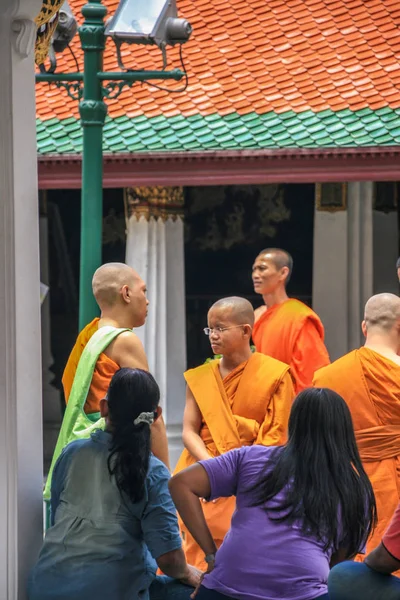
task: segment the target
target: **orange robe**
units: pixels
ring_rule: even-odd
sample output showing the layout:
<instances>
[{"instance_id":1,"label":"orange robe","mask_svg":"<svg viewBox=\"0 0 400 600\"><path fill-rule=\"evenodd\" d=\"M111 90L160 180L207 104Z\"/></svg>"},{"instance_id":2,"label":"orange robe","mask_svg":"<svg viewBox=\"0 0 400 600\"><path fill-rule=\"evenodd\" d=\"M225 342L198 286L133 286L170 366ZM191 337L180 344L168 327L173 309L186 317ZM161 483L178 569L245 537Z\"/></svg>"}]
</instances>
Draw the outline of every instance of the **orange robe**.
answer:
<instances>
[{"instance_id":1,"label":"orange robe","mask_svg":"<svg viewBox=\"0 0 400 600\"><path fill-rule=\"evenodd\" d=\"M280 445L286 442L288 419L294 395L293 386L288 366L274 359L255 352L249 360L243 363L222 379L219 370L219 359L185 372L184 377L202 414L202 423L200 435L211 457L217 456L235 448L254 444L273 445ZM232 515L235 508L235 497L218 499L215 503L211 502L202 504L206 520L217 546L220 546L229 528ZM180 519L184 550L188 563L205 570L204 555ZM197 462L185 448L176 466L175 473Z\"/></svg>"},{"instance_id":2,"label":"orange robe","mask_svg":"<svg viewBox=\"0 0 400 600\"><path fill-rule=\"evenodd\" d=\"M364 348L353 351L317 372L313 382L315 386L331 388L342 396L350 409L361 459L372 484L377 504L378 524L367 545L367 554L378 546L399 502L400 496L400 366L370 349ZM363 556L357 557L362 560Z\"/></svg>"},{"instance_id":3,"label":"orange robe","mask_svg":"<svg viewBox=\"0 0 400 600\"><path fill-rule=\"evenodd\" d=\"M327 350L324 344L324 329L321 321L315 312L303 303L295 299L289 299L284 302L273 306L265 311L255 323L252 336L257 351L272 357L289 365L294 382L296 393L312 385L312 379L315 371L329 364L330 360Z\"/></svg>"},{"instance_id":4,"label":"orange robe","mask_svg":"<svg viewBox=\"0 0 400 600\"><path fill-rule=\"evenodd\" d=\"M114 374L120 367L103 353L99 357L93 374L92 381L84 407L84 412L89 415L100 411L100 400L105 397L111 380ZM64 371L62 381L66 403L68 402L77 367L82 353L86 345L92 336L98 329L99 318L95 318L92 322L87 325L79 334L73 349L71 352Z\"/></svg>"}]
</instances>

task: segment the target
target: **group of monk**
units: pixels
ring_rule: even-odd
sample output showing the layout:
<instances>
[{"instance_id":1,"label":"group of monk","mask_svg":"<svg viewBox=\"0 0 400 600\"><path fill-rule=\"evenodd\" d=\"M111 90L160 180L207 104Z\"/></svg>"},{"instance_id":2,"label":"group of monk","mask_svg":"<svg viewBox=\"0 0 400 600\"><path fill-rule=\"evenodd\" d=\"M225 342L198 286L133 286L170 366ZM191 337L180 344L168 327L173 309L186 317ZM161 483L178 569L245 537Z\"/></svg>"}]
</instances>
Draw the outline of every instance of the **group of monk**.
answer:
<instances>
[{"instance_id":1,"label":"group of monk","mask_svg":"<svg viewBox=\"0 0 400 600\"><path fill-rule=\"evenodd\" d=\"M290 410L295 395L305 388L313 386L331 388L343 397L351 412L361 458L375 492L378 514L378 525L368 543L367 553L377 547L399 502L400 494L400 331L400 298L392 294L381 294L371 297L366 304L362 330L366 340L364 345L331 364L324 342L324 328L317 314L304 303L288 297L286 289L293 269L293 259L285 250L271 248L261 251L253 263L252 276L255 292L261 296L264 304L255 310L248 300L238 297L223 298L209 309L205 331L216 359L183 373L187 386L182 435L184 450L175 469L175 473L198 461L217 456L235 448L257 444L275 446L285 444ZM65 369L63 383L67 406L51 469L66 443L88 435L94 428L103 426L99 411L100 401L106 396L111 377L122 367L149 369L144 349L133 329L145 323L148 306L145 283L133 269L122 263L108 263L99 268L93 276L93 292L101 312L100 318L96 318L80 332ZM215 543L218 548L229 528L236 500L232 497L202 503L204 513ZM168 446L164 421L160 417L152 426L152 452L169 468ZM204 570L204 555L184 525L180 522L182 538L188 563ZM49 498L51 470L45 492Z\"/></svg>"}]
</instances>

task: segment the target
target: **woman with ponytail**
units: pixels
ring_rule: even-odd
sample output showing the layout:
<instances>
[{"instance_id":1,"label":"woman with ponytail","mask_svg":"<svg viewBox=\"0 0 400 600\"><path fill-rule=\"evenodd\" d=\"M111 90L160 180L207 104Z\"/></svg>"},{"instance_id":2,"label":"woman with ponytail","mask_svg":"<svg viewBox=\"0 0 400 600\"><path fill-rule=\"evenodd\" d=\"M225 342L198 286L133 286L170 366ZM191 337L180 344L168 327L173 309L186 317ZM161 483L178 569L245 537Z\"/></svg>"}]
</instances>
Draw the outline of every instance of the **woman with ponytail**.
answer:
<instances>
[{"instance_id":1,"label":"woman with ponytail","mask_svg":"<svg viewBox=\"0 0 400 600\"><path fill-rule=\"evenodd\" d=\"M53 471L51 502L52 518L39 559L30 577L28 596L30 600L187 600L199 581L199 572L186 564L182 549L176 514L168 489L169 472L165 466L151 454L151 435L150 426L161 414L158 385L148 372L137 369L122 368L113 376L106 398L101 401L100 409L106 423L106 430L96 430L89 439L74 441L65 448ZM156 576L157 566L166 576Z\"/></svg>"}]
</instances>

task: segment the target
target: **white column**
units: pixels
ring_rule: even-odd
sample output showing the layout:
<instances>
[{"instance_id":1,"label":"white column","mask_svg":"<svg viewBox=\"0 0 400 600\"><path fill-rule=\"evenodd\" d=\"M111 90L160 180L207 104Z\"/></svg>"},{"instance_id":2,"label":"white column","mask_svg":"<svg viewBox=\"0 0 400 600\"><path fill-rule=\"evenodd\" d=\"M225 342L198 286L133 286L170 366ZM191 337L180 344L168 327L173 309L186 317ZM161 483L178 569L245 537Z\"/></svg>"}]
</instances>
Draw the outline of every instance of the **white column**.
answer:
<instances>
[{"instance_id":1,"label":"white column","mask_svg":"<svg viewBox=\"0 0 400 600\"><path fill-rule=\"evenodd\" d=\"M182 421L185 398L185 386L183 376L186 365L185 293L184 270L184 231L183 220L179 217L165 219L132 215L129 219L127 231L126 262L136 270L146 282L150 303L148 317L145 326L136 331L143 342L148 357L150 370L156 378L161 390L161 401L165 418L169 443L171 466L175 465L182 450Z\"/></svg>"},{"instance_id":2,"label":"white column","mask_svg":"<svg viewBox=\"0 0 400 600\"><path fill-rule=\"evenodd\" d=\"M0 120L0 320L2 331L2 340L0 346L0 598L6 600L24 600L27 573L36 557L42 538L42 437L40 337L39 255L37 179L33 46L36 30L33 19L40 9L40 0L0 0L0 70L2 86Z\"/></svg>"},{"instance_id":3,"label":"white column","mask_svg":"<svg viewBox=\"0 0 400 600\"><path fill-rule=\"evenodd\" d=\"M42 303L41 310L41 328L42 350L42 387L43 409L43 428L44 460L47 468L50 463L58 436L61 421L62 417L61 413L60 392L51 384L54 377L50 369L54 362L51 349L50 297L51 289ZM40 250L40 281L49 286L48 234L48 215L42 214L39 220Z\"/></svg>"},{"instance_id":4,"label":"white column","mask_svg":"<svg viewBox=\"0 0 400 600\"><path fill-rule=\"evenodd\" d=\"M332 212L315 210L314 235L313 288L313 307L322 319L325 329L327 346L332 360L361 345L363 341L360 325L362 320L365 302L373 294L373 231L372 208L373 186L372 182L350 182L348 186L347 211Z\"/></svg>"}]
</instances>

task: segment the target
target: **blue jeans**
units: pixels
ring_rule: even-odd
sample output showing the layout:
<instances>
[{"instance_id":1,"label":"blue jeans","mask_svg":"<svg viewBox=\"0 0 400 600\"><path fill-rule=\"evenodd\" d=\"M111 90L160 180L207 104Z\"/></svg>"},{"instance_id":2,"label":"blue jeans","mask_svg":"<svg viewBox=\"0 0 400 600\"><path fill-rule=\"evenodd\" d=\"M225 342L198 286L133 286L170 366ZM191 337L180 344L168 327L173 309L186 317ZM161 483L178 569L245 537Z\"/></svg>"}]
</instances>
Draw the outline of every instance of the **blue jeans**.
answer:
<instances>
[{"instance_id":1,"label":"blue jeans","mask_svg":"<svg viewBox=\"0 0 400 600\"><path fill-rule=\"evenodd\" d=\"M382 574L372 570L363 563L349 562L343 562L334 567L331 571L329 577L328 582L329 600L399 600L400 596L400 580L396 577Z\"/></svg>"},{"instance_id":2,"label":"blue jeans","mask_svg":"<svg viewBox=\"0 0 400 600\"><path fill-rule=\"evenodd\" d=\"M201 586L195 600L229 600L232 598L214 590L209 589L203 586ZM328 600L328 594L323 594L325 595L320 596L313 600Z\"/></svg>"},{"instance_id":3,"label":"blue jeans","mask_svg":"<svg viewBox=\"0 0 400 600\"><path fill-rule=\"evenodd\" d=\"M164 575L160 576L157 576L150 586L149 591L150 600L190 600L190 596L193 592L194 588L184 585L177 580Z\"/></svg>"}]
</instances>

